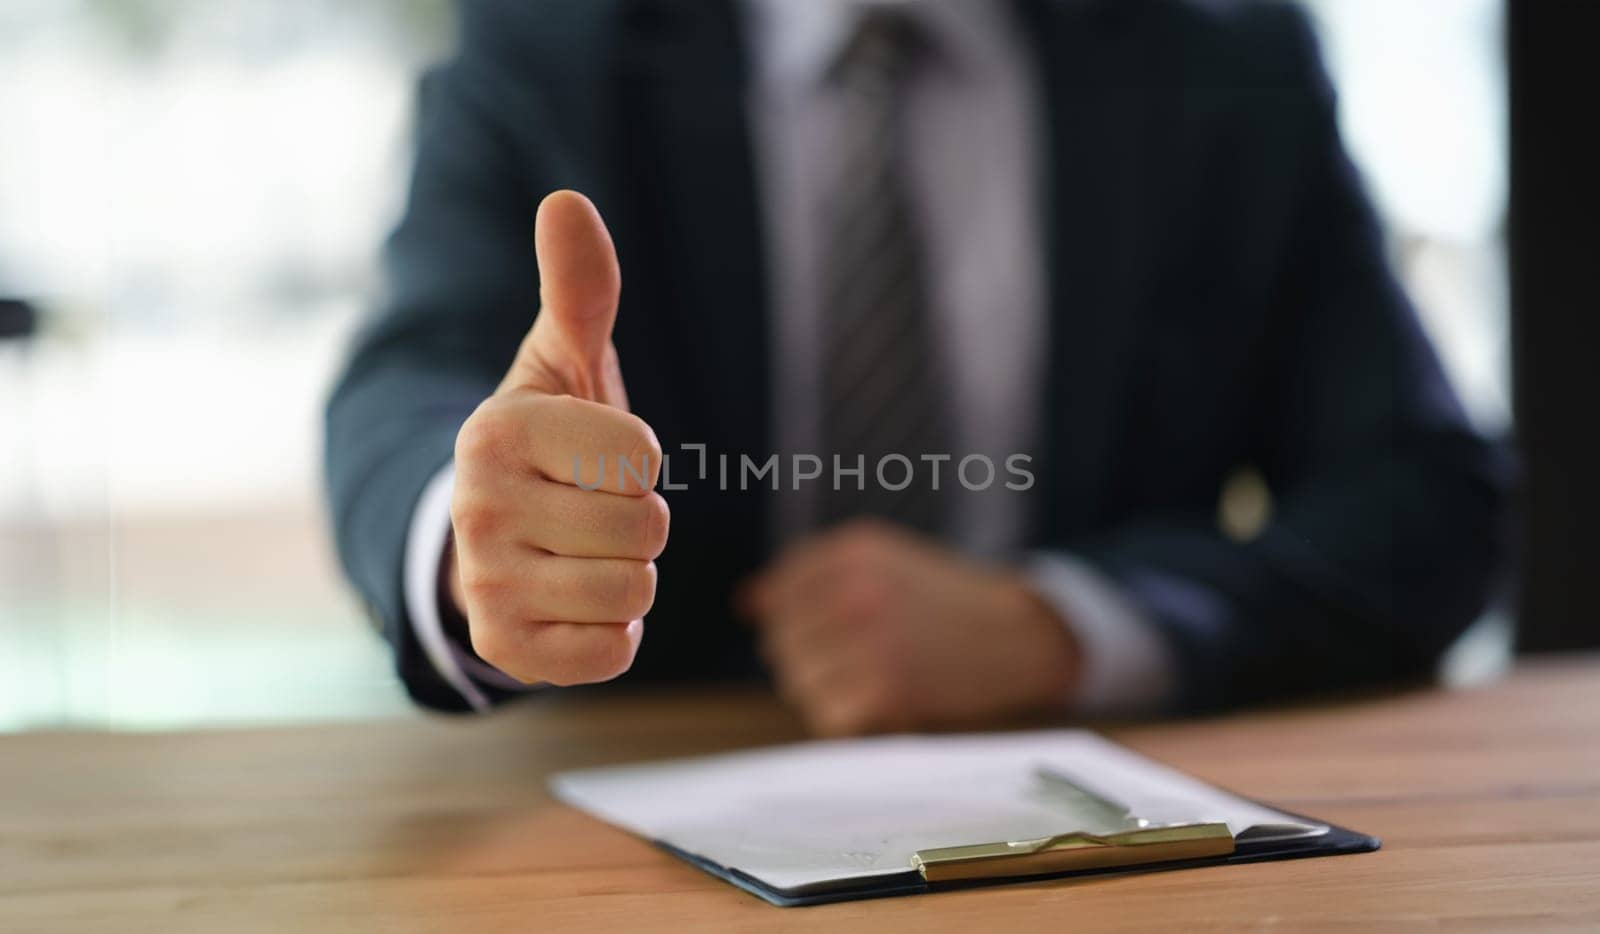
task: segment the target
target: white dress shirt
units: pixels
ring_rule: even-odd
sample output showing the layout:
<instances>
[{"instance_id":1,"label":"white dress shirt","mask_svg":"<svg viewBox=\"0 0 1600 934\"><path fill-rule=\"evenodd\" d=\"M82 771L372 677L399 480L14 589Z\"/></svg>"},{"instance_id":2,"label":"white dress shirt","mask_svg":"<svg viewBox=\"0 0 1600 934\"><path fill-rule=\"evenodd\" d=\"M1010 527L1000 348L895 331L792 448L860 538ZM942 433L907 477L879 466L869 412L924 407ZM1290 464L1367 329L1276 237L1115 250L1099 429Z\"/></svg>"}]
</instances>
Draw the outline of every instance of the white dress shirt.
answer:
<instances>
[{"instance_id":1,"label":"white dress shirt","mask_svg":"<svg viewBox=\"0 0 1600 934\"><path fill-rule=\"evenodd\" d=\"M934 47L905 90L909 193L925 236L935 334L960 354L950 353L956 455L983 454L999 465L1011 454L1033 451L1045 370L1046 302L1043 219L1039 214L1043 148L1039 140L1038 90L1009 4L976 0L745 0L754 69L748 104L769 249L775 440L781 454L815 451L818 436L820 281L822 214L842 105L824 74L848 40L860 10L874 2L898 5L922 24ZM1019 555L1028 498L996 483L984 494L961 490L954 503L953 540L972 556L1025 562L1037 590L1068 620L1083 650L1083 679L1066 702L1083 712L1129 712L1154 706L1174 683L1170 650L1132 603L1102 574L1066 553ZM489 706L476 683L515 684L447 639L435 600L438 570L449 525L448 507L453 471L447 468L427 487L414 512L406 558L406 605L421 644L440 674L477 709ZM814 485L775 498L778 545L812 527Z\"/></svg>"}]
</instances>

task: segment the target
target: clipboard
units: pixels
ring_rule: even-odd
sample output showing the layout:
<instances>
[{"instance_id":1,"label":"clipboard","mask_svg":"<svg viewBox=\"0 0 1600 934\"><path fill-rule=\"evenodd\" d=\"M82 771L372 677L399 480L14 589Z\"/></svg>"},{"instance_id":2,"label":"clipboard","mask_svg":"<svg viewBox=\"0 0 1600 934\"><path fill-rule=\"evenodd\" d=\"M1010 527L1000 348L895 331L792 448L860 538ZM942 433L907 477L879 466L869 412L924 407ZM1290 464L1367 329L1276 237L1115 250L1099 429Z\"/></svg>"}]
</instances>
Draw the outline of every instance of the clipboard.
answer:
<instances>
[{"instance_id":1,"label":"clipboard","mask_svg":"<svg viewBox=\"0 0 1600 934\"><path fill-rule=\"evenodd\" d=\"M1084 730L1056 730L984 735L906 736L806 743L707 757L558 774L550 782L557 797L650 841L668 853L775 906L789 907L928 893L987 885L1367 852L1380 847L1377 838L1255 802L1178 772Z\"/></svg>"},{"instance_id":2,"label":"clipboard","mask_svg":"<svg viewBox=\"0 0 1600 934\"><path fill-rule=\"evenodd\" d=\"M1329 824L1328 832L1317 837L1294 840L1237 841L1230 852L1223 854L1172 858L1134 864L1084 866L1032 872L1025 871L930 880L914 869L894 876L877 877L857 885L840 886L829 891L797 894L765 884L762 880L660 841L651 841L664 851L725 882L778 907L802 907L860 900L917 895L991 886L1111 875L1169 871L1204 867L1373 852L1381 848L1381 839Z\"/></svg>"}]
</instances>

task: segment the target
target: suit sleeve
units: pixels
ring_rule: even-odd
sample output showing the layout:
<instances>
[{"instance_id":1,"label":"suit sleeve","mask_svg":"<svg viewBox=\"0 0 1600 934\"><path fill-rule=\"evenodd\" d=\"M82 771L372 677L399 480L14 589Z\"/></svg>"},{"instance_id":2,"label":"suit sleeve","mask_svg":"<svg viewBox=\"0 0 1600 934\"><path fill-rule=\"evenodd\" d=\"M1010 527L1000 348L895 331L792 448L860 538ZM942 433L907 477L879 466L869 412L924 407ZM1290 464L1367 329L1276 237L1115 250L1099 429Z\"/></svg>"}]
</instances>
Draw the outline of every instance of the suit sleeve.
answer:
<instances>
[{"instance_id":1,"label":"suit sleeve","mask_svg":"<svg viewBox=\"0 0 1600 934\"><path fill-rule=\"evenodd\" d=\"M377 312L360 333L326 409L325 467L339 556L349 579L355 584L394 650L398 671L412 697L425 706L456 711L468 709L460 693L446 684L424 654L406 616L403 574L408 524L424 487L451 460L458 427L496 385L536 312L538 287L532 237L537 180L554 177L545 164L560 152L559 142L545 133L547 155L532 154L516 140L540 133L541 105L522 84L497 71L492 55L480 54L473 37L486 31L469 20L461 52L451 62L427 74L420 87L415 163L407 206L383 253L385 295ZM501 115L517 113L515 126Z\"/></svg>"},{"instance_id":2,"label":"suit sleeve","mask_svg":"<svg viewBox=\"0 0 1600 934\"><path fill-rule=\"evenodd\" d=\"M1502 563L1507 524L1503 515L1511 465L1504 449L1473 433L1387 261L1381 231L1337 134L1332 94L1307 23L1300 15L1277 11L1272 32L1278 52L1293 48L1300 169L1274 312L1279 338L1264 395L1272 401L1255 456L1275 497L1274 515L1262 533L1246 543L1223 538L1210 515L1151 515L1126 523L1097 542L1084 554L1119 582L1165 635L1175 652L1180 679L1175 706L1194 711L1275 696L1422 675L1486 606Z\"/></svg>"}]
</instances>

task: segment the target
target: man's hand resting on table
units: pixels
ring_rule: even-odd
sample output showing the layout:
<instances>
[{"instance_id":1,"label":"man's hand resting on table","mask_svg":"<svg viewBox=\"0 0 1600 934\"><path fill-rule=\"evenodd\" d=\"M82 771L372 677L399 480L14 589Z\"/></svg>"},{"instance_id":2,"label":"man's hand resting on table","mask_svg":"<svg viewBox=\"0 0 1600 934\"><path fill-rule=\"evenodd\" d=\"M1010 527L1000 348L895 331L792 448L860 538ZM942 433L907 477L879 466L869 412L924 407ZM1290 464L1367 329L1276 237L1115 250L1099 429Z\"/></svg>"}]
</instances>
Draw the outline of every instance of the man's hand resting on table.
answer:
<instances>
[{"instance_id":1,"label":"man's hand resting on table","mask_svg":"<svg viewBox=\"0 0 1600 934\"><path fill-rule=\"evenodd\" d=\"M763 650L784 698L798 709L812 729L830 735L907 729L991 718L1037 710L1063 709L1078 678L1079 651L1068 626L1013 573L985 567L885 523L862 519L795 544L741 592L741 608L759 627Z\"/></svg>"},{"instance_id":2,"label":"man's hand resting on table","mask_svg":"<svg viewBox=\"0 0 1600 934\"><path fill-rule=\"evenodd\" d=\"M632 665L656 588L656 558L667 544L668 508L654 487L661 460L660 446L651 428L629 411L612 334L620 292L620 271L610 236L593 204L574 192L555 192L541 203L534 226L543 306L498 389L464 424L456 440L454 493L451 508L454 542L444 570L451 599L467 618L473 648L486 661L518 680L565 685L610 680ZM577 460L585 486L592 484L603 456L604 469L599 490L577 487ZM618 466L622 458L644 473L644 483Z\"/></svg>"}]
</instances>

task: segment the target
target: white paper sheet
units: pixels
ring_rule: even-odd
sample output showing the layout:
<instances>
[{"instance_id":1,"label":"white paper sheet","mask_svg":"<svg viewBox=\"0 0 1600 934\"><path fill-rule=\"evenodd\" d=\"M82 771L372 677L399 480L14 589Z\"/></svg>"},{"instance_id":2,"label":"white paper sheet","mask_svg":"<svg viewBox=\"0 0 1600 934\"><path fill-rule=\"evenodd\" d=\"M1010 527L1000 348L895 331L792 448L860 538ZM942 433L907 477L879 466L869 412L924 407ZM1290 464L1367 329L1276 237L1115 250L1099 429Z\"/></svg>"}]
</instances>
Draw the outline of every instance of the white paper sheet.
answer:
<instances>
[{"instance_id":1,"label":"white paper sheet","mask_svg":"<svg viewBox=\"0 0 1600 934\"><path fill-rule=\"evenodd\" d=\"M1247 801L1160 765L1086 731L1061 730L962 736L898 736L861 740L812 742L710 757L562 773L550 779L556 797L622 828L747 873L777 888L801 893L842 881L908 871L910 856L919 849L1041 837L1078 830L1106 830L1104 816L1075 810L1042 790L1037 770L1054 770L1095 793L1127 806L1136 815L1161 824L1224 820L1236 835L1255 827L1293 836L1328 830Z\"/></svg>"}]
</instances>

